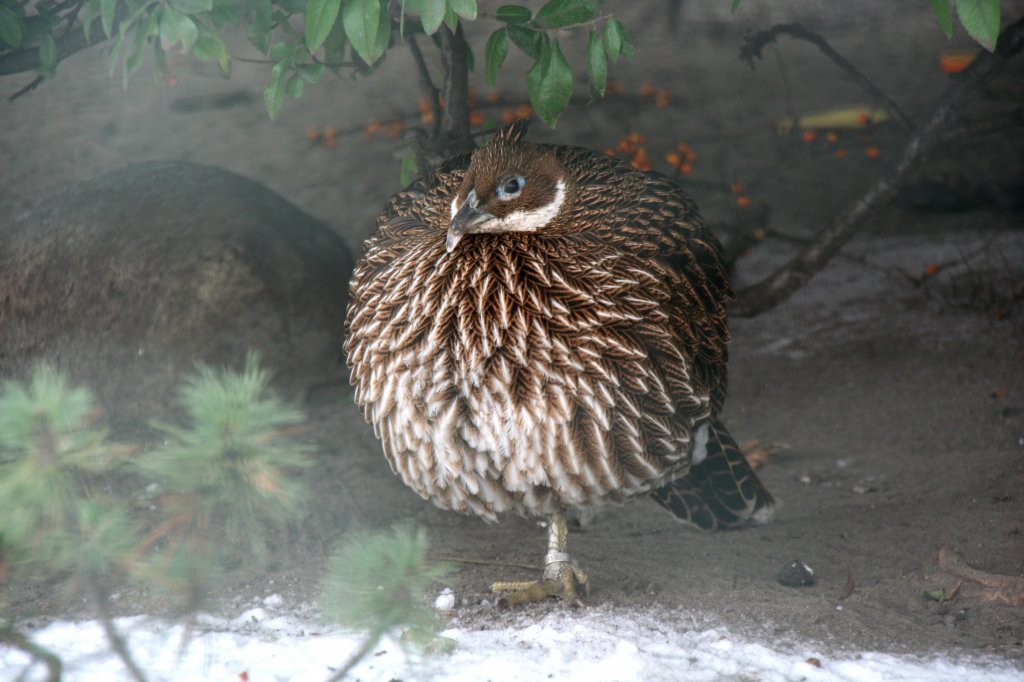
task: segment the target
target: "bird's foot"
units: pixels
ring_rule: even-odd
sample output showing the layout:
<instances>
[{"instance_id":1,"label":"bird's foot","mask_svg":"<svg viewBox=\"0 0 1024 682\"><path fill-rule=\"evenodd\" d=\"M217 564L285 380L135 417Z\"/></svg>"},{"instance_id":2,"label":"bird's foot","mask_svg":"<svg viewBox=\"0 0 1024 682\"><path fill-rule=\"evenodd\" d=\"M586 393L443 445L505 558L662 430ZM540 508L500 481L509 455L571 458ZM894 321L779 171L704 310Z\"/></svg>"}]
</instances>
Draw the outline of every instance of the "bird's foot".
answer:
<instances>
[{"instance_id":1,"label":"bird's foot","mask_svg":"<svg viewBox=\"0 0 1024 682\"><path fill-rule=\"evenodd\" d=\"M554 560L549 559L542 579L534 581L504 582L494 582L491 587L492 593L502 593L506 595L499 601L499 605L513 607L536 602L552 597L558 597L571 606L584 606L580 594L589 595L589 577L568 554L560 553L559 557Z\"/></svg>"}]
</instances>

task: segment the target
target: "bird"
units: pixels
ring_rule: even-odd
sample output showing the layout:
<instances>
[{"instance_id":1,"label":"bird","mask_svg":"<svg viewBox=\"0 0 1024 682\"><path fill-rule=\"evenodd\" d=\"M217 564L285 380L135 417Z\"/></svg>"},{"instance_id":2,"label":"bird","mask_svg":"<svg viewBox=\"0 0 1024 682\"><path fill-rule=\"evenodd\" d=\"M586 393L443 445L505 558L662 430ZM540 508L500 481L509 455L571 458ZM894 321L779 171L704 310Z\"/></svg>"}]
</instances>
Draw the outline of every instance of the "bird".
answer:
<instances>
[{"instance_id":1,"label":"bird","mask_svg":"<svg viewBox=\"0 0 1024 682\"><path fill-rule=\"evenodd\" d=\"M580 147L530 143L525 138L529 122L519 121L498 130L481 148L451 158L388 201L352 275L345 326L345 351L356 402L373 428L391 468L408 487L437 506L494 522L507 513L547 519L548 547L540 580L492 583L509 606L556 597L578 606L590 589L589 575L567 551L569 518L604 505L647 495L682 521L709 531L768 521L776 505L719 417L725 401L729 331L726 306L733 294L719 242L700 217L695 202L665 175L636 170L624 160Z\"/></svg>"}]
</instances>

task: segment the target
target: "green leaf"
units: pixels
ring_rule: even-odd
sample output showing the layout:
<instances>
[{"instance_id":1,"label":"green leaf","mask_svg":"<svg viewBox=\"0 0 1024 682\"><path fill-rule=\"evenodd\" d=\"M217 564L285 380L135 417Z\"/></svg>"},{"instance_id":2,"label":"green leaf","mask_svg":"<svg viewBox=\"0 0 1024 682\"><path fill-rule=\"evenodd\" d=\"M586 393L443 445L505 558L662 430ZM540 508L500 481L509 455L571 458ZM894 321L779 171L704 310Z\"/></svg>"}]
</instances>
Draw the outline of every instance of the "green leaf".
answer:
<instances>
[{"instance_id":1,"label":"green leaf","mask_svg":"<svg viewBox=\"0 0 1024 682\"><path fill-rule=\"evenodd\" d=\"M220 2L215 4L210 16L214 27L220 27L226 25L240 25L246 17L242 13L241 3L237 5Z\"/></svg>"},{"instance_id":2,"label":"green leaf","mask_svg":"<svg viewBox=\"0 0 1024 682\"><path fill-rule=\"evenodd\" d=\"M739 7L742 1L743 0L732 0L731 7L731 13L735 14Z\"/></svg>"},{"instance_id":3,"label":"green leaf","mask_svg":"<svg viewBox=\"0 0 1024 682\"><path fill-rule=\"evenodd\" d=\"M418 15L424 31L428 35L433 35L439 28L444 19L445 13L447 8L445 0L416 0L415 2L407 0L406 5L406 9L411 12Z\"/></svg>"},{"instance_id":4,"label":"green leaf","mask_svg":"<svg viewBox=\"0 0 1024 682\"><path fill-rule=\"evenodd\" d=\"M210 61L217 61L221 69L225 76L230 75L231 67L231 60L230 55L225 44L218 34L208 30L202 31L193 48L193 54L200 59Z\"/></svg>"},{"instance_id":5,"label":"green leaf","mask_svg":"<svg viewBox=\"0 0 1024 682\"><path fill-rule=\"evenodd\" d=\"M955 0L958 16L968 34L989 51L994 51L999 34L1000 20L1000 9L999 0Z\"/></svg>"},{"instance_id":6,"label":"green leaf","mask_svg":"<svg viewBox=\"0 0 1024 682\"><path fill-rule=\"evenodd\" d=\"M532 106L542 121L554 129L559 117L567 107L572 93L572 72L556 40L544 43L540 57L527 73L527 80Z\"/></svg>"},{"instance_id":7,"label":"green leaf","mask_svg":"<svg viewBox=\"0 0 1024 682\"><path fill-rule=\"evenodd\" d=\"M325 67L323 64L317 63L315 64L303 64L297 67L298 72L305 81L314 84L321 80Z\"/></svg>"},{"instance_id":8,"label":"green leaf","mask_svg":"<svg viewBox=\"0 0 1024 682\"><path fill-rule=\"evenodd\" d=\"M285 87L284 78L286 69L285 65L278 64L270 70L270 83L263 92L263 103L266 104L266 113L270 115L270 120L274 121L278 120L278 116L281 112L281 105L285 98Z\"/></svg>"},{"instance_id":9,"label":"green leaf","mask_svg":"<svg viewBox=\"0 0 1024 682\"><path fill-rule=\"evenodd\" d=\"M614 64L621 53L622 44L620 35L612 20L606 22L603 34L605 49L608 57Z\"/></svg>"},{"instance_id":10,"label":"green leaf","mask_svg":"<svg viewBox=\"0 0 1024 682\"><path fill-rule=\"evenodd\" d=\"M493 32L487 42L485 50L485 79L488 86L492 88L495 86L497 74L507 55L508 51L508 30L503 28Z\"/></svg>"},{"instance_id":11,"label":"green leaf","mask_svg":"<svg viewBox=\"0 0 1024 682\"><path fill-rule=\"evenodd\" d=\"M92 45L91 37L93 25L99 14L99 0L89 0L82 17L81 24L84 37L87 45Z\"/></svg>"},{"instance_id":12,"label":"green leaf","mask_svg":"<svg viewBox=\"0 0 1024 682\"><path fill-rule=\"evenodd\" d=\"M449 9L454 12L463 19L471 21L476 20L478 13L477 3L476 0L448 0L447 4Z\"/></svg>"},{"instance_id":13,"label":"green leaf","mask_svg":"<svg viewBox=\"0 0 1024 682\"><path fill-rule=\"evenodd\" d=\"M251 22L246 25L246 32L251 44L261 53L266 54L269 47L269 43L271 38L271 32L269 27L265 27L255 22Z\"/></svg>"},{"instance_id":14,"label":"green leaf","mask_svg":"<svg viewBox=\"0 0 1024 682\"><path fill-rule=\"evenodd\" d=\"M509 25L507 29L511 40L515 44L526 54L535 60L539 58L543 44L543 36L540 32L518 25Z\"/></svg>"},{"instance_id":15,"label":"green leaf","mask_svg":"<svg viewBox=\"0 0 1024 682\"><path fill-rule=\"evenodd\" d=\"M300 35L298 31L292 26L290 15L283 12L278 9L273 9L271 17L276 29L280 29L286 34L296 38L300 42L304 42L304 36Z\"/></svg>"},{"instance_id":16,"label":"green leaf","mask_svg":"<svg viewBox=\"0 0 1024 682\"><path fill-rule=\"evenodd\" d=\"M131 51L125 62L124 76L132 74L142 65L144 57L144 48L148 38L158 36L159 32L158 19L158 11L148 13L145 19L139 22L134 29L133 40Z\"/></svg>"},{"instance_id":17,"label":"green leaf","mask_svg":"<svg viewBox=\"0 0 1024 682\"><path fill-rule=\"evenodd\" d=\"M334 65L339 64L344 61L344 53L346 42L346 38L342 22L336 22L332 30L325 41L323 46L324 50L324 61L329 65ZM331 67L337 74L340 67L335 66Z\"/></svg>"},{"instance_id":18,"label":"green leaf","mask_svg":"<svg viewBox=\"0 0 1024 682\"><path fill-rule=\"evenodd\" d=\"M375 43L374 48L379 55L383 55L387 49L390 42L392 25L387 2L381 4Z\"/></svg>"},{"instance_id":19,"label":"green leaf","mask_svg":"<svg viewBox=\"0 0 1024 682\"><path fill-rule=\"evenodd\" d=\"M607 59L603 40L601 35L596 31L591 30L589 36L586 52L587 58L587 70L592 98L604 96L607 78Z\"/></svg>"},{"instance_id":20,"label":"green leaf","mask_svg":"<svg viewBox=\"0 0 1024 682\"><path fill-rule=\"evenodd\" d=\"M160 41L164 49L168 49L180 42L185 51L190 50L198 38L199 32L195 23L191 18L168 6L161 14L159 21Z\"/></svg>"},{"instance_id":21,"label":"green leaf","mask_svg":"<svg viewBox=\"0 0 1024 682\"><path fill-rule=\"evenodd\" d=\"M159 72L163 76L167 76L169 72L167 66L165 53L161 45L161 40L154 40L153 44L155 65Z\"/></svg>"},{"instance_id":22,"label":"green leaf","mask_svg":"<svg viewBox=\"0 0 1024 682\"><path fill-rule=\"evenodd\" d=\"M499 21L512 24L520 24L528 22L532 17L532 11L528 8L516 5L505 5L500 7L496 11L496 19Z\"/></svg>"},{"instance_id":23,"label":"green leaf","mask_svg":"<svg viewBox=\"0 0 1024 682\"><path fill-rule=\"evenodd\" d=\"M9 8L0 4L0 43L12 48L17 48L22 46L25 30L23 20Z\"/></svg>"},{"instance_id":24,"label":"green leaf","mask_svg":"<svg viewBox=\"0 0 1024 682\"><path fill-rule=\"evenodd\" d=\"M124 38L118 35L114 39L114 41L110 51L109 59L109 75L113 77L118 62L119 62L124 46L125 42Z\"/></svg>"},{"instance_id":25,"label":"green leaf","mask_svg":"<svg viewBox=\"0 0 1024 682\"><path fill-rule=\"evenodd\" d=\"M459 19L449 5L446 9L444 18L444 22L453 34L457 29Z\"/></svg>"},{"instance_id":26,"label":"green leaf","mask_svg":"<svg viewBox=\"0 0 1024 682\"><path fill-rule=\"evenodd\" d=\"M290 97L296 98L301 97L304 91L304 87L305 81L297 71L288 80L285 86L285 94Z\"/></svg>"},{"instance_id":27,"label":"green leaf","mask_svg":"<svg viewBox=\"0 0 1024 682\"><path fill-rule=\"evenodd\" d=\"M213 0L169 0L170 6L185 14L197 14L213 10Z\"/></svg>"},{"instance_id":28,"label":"green leaf","mask_svg":"<svg viewBox=\"0 0 1024 682\"><path fill-rule=\"evenodd\" d=\"M382 8L378 0L349 0L342 9L342 18L346 34L354 50L367 64L372 65L383 54L383 50L379 45L378 37L382 13Z\"/></svg>"},{"instance_id":29,"label":"green leaf","mask_svg":"<svg viewBox=\"0 0 1024 682\"><path fill-rule=\"evenodd\" d=\"M106 37L111 37L113 28L112 25L116 6L119 0L99 0L100 6L101 21Z\"/></svg>"},{"instance_id":30,"label":"green leaf","mask_svg":"<svg viewBox=\"0 0 1024 682\"><path fill-rule=\"evenodd\" d=\"M594 18L600 9L601 2L594 0L551 0L537 12L535 19L536 23L545 28L562 28L577 25L588 21Z\"/></svg>"},{"instance_id":31,"label":"green leaf","mask_svg":"<svg viewBox=\"0 0 1024 682\"><path fill-rule=\"evenodd\" d=\"M632 42L626 29L622 23L612 17L607 23L606 31L613 31L620 45L619 54L630 59L634 56L635 50Z\"/></svg>"},{"instance_id":32,"label":"green leaf","mask_svg":"<svg viewBox=\"0 0 1024 682\"><path fill-rule=\"evenodd\" d=\"M953 29L952 18L952 0L929 0L940 26L947 38L951 38Z\"/></svg>"},{"instance_id":33,"label":"green leaf","mask_svg":"<svg viewBox=\"0 0 1024 682\"><path fill-rule=\"evenodd\" d=\"M40 62L39 73L45 78L52 78L55 72L58 62L58 53L56 44L52 32L48 31L42 35L39 47Z\"/></svg>"},{"instance_id":34,"label":"green leaf","mask_svg":"<svg viewBox=\"0 0 1024 682\"><path fill-rule=\"evenodd\" d=\"M323 43L333 27L339 13L341 5L341 0L310 0L307 6L305 16L305 42L310 53L316 51Z\"/></svg>"},{"instance_id":35,"label":"green leaf","mask_svg":"<svg viewBox=\"0 0 1024 682\"><path fill-rule=\"evenodd\" d=\"M291 60L296 50L296 46L289 42L285 41L279 41L270 48L269 57L275 62L281 62L285 60Z\"/></svg>"},{"instance_id":36,"label":"green leaf","mask_svg":"<svg viewBox=\"0 0 1024 682\"><path fill-rule=\"evenodd\" d=\"M406 149L401 156L400 167L400 183L403 188L408 187L418 174L418 167L415 154L412 149Z\"/></svg>"}]
</instances>

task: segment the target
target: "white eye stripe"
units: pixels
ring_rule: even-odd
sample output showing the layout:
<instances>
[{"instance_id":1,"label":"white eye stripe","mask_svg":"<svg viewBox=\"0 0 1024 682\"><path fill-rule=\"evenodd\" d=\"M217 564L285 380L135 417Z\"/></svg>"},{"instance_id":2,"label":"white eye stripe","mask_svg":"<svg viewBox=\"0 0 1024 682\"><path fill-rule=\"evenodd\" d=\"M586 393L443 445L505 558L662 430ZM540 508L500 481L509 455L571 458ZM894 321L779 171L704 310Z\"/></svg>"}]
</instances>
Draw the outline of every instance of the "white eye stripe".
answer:
<instances>
[{"instance_id":1,"label":"white eye stripe","mask_svg":"<svg viewBox=\"0 0 1024 682\"><path fill-rule=\"evenodd\" d=\"M521 210L513 212L502 218L489 221L481 226L480 232L534 232L543 228L558 215L565 200L566 189L564 179L558 179L555 195L551 202L543 206L527 211Z\"/></svg>"}]
</instances>

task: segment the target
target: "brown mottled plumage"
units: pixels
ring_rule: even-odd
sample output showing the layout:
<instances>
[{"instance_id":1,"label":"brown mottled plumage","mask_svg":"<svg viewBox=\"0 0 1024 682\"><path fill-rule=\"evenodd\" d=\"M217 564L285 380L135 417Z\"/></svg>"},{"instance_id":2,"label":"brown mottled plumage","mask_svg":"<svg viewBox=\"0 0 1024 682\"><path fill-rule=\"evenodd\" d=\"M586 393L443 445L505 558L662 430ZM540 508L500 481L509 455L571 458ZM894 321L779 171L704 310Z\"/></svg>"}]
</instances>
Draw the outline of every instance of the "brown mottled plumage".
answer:
<instances>
[{"instance_id":1,"label":"brown mottled plumage","mask_svg":"<svg viewBox=\"0 0 1024 682\"><path fill-rule=\"evenodd\" d=\"M352 279L348 310L346 352L358 403L373 426L391 466L410 487L439 506L493 520L502 512L553 516L547 583L562 581L553 591L575 601L563 539L554 538L565 513L647 493L679 517L705 528L738 525L771 508L772 501L717 418L725 397L728 332L725 304L732 295L718 242L699 217L694 202L666 177L638 172L623 162L580 148L529 144L521 139L525 126L512 125L471 155L453 158L420 183L394 196L380 217L378 234L368 240ZM577 581L586 587L586 576L572 565Z\"/></svg>"}]
</instances>

